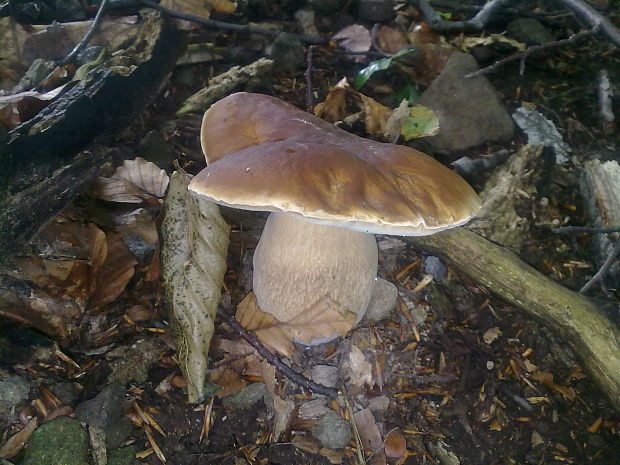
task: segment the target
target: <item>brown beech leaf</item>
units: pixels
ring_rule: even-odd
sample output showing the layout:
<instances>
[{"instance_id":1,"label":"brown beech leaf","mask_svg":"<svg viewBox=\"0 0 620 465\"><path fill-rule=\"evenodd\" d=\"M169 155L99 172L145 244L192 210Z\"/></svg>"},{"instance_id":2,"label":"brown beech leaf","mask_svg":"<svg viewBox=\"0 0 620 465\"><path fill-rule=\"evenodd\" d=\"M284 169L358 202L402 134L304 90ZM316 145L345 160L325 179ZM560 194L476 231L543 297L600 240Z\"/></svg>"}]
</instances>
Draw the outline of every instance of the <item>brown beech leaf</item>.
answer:
<instances>
[{"instance_id":1,"label":"brown beech leaf","mask_svg":"<svg viewBox=\"0 0 620 465\"><path fill-rule=\"evenodd\" d=\"M237 3L229 0L205 0L216 12L230 14L234 13L237 7Z\"/></svg>"},{"instance_id":2,"label":"brown beech leaf","mask_svg":"<svg viewBox=\"0 0 620 465\"><path fill-rule=\"evenodd\" d=\"M217 396L221 398L238 391L248 383L243 378L243 376L262 376L260 362L254 348L246 342L242 340L230 340L224 339L219 342L219 349L224 352L224 359L218 362L215 367L211 370L210 378L211 382L223 388L217 392Z\"/></svg>"},{"instance_id":3,"label":"brown beech leaf","mask_svg":"<svg viewBox=\"0 0 620 465\"><path fill-rule=\"evenodd\" d=\"M394 430L389 432L385 440L385 453L388 457L395 458L399 458L403 456L406 452L407 448L406 439L398 430Z\"/></svg>"},{"instance_id":4,"label":"brown beech leaf","mask_svg":"<svg viewBox=\"0 0 620 465\"><path fill-rule=\"evenodd\" d=\"M236 319L244 328L255 332L259 339L263 344L288 357L292 357L293 349L293 339L306 343L310 343L314 340L328 339L336 335L345 335L352 327L356 320L356 316L352 312L346 311L342 314L337 303L327 297L321 299L309 309L290 320L286 322L281 322L271 315L260 310L254 294L250 292L237 308Z\"/></svg>"},{"instance_id":5,"label":"brown beech leaf","mask_svg":"<svg viewBox=\"0 0 620 465\"><path fill-rule=\"evenodd\" d=\"M107 235L107 247L108 253L105 261L97 271L96 276L95 287L90 297L88 305L90 309L96 310L100 308L104 305L113 301L121 294L130 280L133 276L137 262L117 234L112 233Z\"/></svg>"},{"instance_id":6,"label":"brown beech leaf","mask_svg":"<svg viewBox=\"0 0 620 465\"><path fill-rule=\"evenodd\" d=\"M105 200L123 203L137 203L148 202L153 203L164 196L169 182L169 178L165 171L153 163L145 160L139 157L133 160L125 160L124 164L118 168L113 176L109 178L103 177L99 177L95 182L93 193L95 197Z\"/></svg>"},{"instance_id":7,"label":"brown beech leaf","mask_svg":"<svg viewBox=\"0 0 620 465\"><path fill-rule=\"evenodd\" d=\"M409 46L409 41L406 34L402 30L397 27L385 25L383 25L378 29L376 39L381 50L388 54L394 54Z\"/></svg>"}]
</instances>

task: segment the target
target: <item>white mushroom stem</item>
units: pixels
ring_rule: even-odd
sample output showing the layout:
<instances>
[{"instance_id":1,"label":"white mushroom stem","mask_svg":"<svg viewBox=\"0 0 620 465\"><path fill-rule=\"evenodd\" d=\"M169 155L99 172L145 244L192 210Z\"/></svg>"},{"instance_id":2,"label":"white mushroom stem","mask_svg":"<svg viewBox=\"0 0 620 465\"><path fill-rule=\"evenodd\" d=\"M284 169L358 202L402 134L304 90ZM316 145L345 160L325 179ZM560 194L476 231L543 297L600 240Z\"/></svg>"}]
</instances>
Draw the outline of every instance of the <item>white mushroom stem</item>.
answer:
<instances>
[{"instance_id":1,"label":"white mushroom stem","mask_svg":"<svg viewBox=\"0 0 620 465\"><path fill-rule=\"evenodd\" d=\"M356 313L358 323L364 315L373 292L378 263L378 251L374 235L335 226L327 226L302 220L284 213L272 213L268 219L254 256L253 288L261 310L271 314L280 321L289 321L312 306L325 296L340 304L342 309Z\"/></svg>"}]
</instances>

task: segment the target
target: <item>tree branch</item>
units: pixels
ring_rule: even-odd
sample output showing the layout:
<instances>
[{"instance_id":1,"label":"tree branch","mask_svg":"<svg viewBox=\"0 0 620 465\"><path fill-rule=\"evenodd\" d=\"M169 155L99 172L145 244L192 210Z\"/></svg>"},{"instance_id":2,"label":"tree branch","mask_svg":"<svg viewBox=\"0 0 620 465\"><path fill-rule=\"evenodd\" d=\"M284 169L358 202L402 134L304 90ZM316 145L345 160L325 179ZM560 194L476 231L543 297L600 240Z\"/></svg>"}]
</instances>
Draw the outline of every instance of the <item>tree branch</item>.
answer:
<instances>
[{"instance_id":1,"label":"tree branch","mask_svg":"<svg viewBox=\"0 0 620 465\"><path fill-rule=\"evenodd\" d=\"M580 0L555 0L559 3L574 14L574 15L588 26L593 29L599 26L601 31L605 33L608 37L615 45L620 46L620 30L613 25L608 19L601 15L598 11L588 4Z\"/></svg>"}]
</instances>

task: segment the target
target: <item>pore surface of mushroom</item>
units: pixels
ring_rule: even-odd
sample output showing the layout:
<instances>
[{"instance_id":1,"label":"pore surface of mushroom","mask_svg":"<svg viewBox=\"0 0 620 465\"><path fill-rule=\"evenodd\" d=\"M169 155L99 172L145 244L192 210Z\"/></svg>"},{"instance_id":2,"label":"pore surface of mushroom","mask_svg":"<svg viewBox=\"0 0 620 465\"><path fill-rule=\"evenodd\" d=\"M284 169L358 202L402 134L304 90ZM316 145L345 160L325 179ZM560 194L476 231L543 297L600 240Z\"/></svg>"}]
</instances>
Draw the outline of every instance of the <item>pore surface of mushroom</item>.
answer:
<instances>
[{"instance_id":1,"label":"pore surface of mushroom","mask_svg":"<svg viewBox=\"0 0 620 465\"><path fill-rule=\"evenodd\" d=\"M220 204L243 209L275 212L269 217L254 257L254 291L261 310L271 314L281 321L288 321L325 297L335 300L342 310L356 313L358 322L362 317L372 294L377 270L377 248L373 234L427 235L464 224L476 214L481 202L473 190L462 178L427 155L407 147L363 139L275 98L260 94L238 93L229 96L215 104L204 114L201 141L208 166L189 183L191 190Z\"/></svg>"}]
</instances>

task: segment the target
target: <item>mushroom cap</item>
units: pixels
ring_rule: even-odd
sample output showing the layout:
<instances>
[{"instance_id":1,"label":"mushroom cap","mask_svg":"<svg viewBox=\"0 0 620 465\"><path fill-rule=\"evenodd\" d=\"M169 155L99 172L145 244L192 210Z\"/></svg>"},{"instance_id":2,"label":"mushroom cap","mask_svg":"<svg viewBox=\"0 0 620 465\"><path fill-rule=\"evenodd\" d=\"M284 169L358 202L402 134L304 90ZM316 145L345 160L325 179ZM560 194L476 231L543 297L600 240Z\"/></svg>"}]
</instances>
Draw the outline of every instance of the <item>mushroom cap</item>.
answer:
<instances>
[{"instance_id":1,"label":"mushroom cap","mask_svg":"<svg viewBox=\"0 0 620 465\"><path fill-rule=\"evenodd\" d=\"M425 154L409 147L373 141L356 136L273 97L261 94L235 93L216 103L205 113L200 140L209 165L191 181L189 189L219 204L247 210L281 211L309 221L372 233L403 235L426 235L465 224L480 209L480 200L476 193L460 176Z\"/></svg>"}]
</instances>

